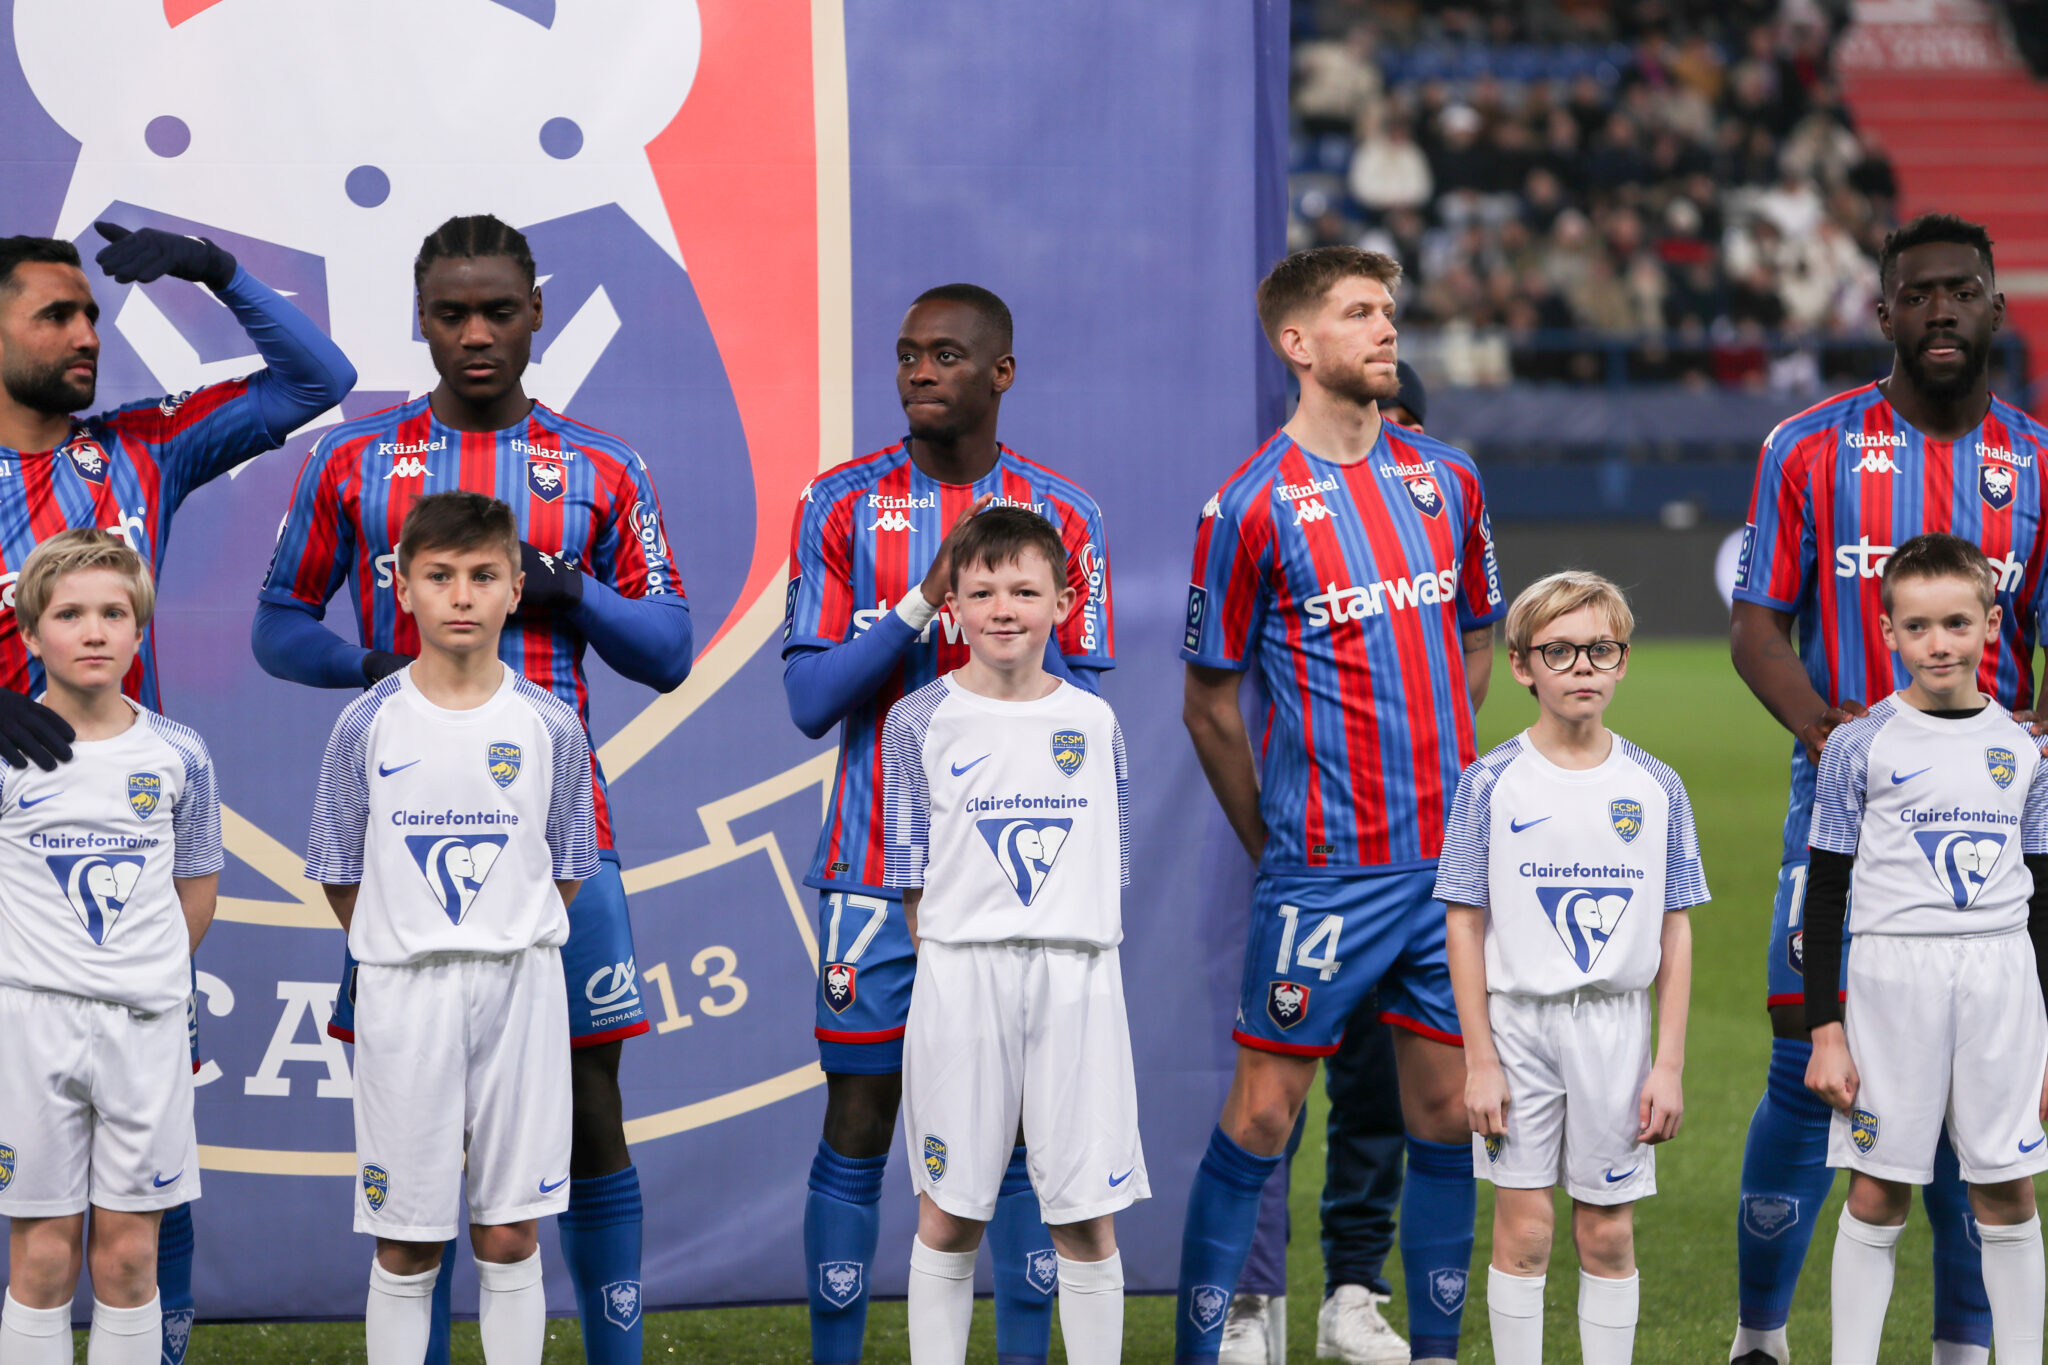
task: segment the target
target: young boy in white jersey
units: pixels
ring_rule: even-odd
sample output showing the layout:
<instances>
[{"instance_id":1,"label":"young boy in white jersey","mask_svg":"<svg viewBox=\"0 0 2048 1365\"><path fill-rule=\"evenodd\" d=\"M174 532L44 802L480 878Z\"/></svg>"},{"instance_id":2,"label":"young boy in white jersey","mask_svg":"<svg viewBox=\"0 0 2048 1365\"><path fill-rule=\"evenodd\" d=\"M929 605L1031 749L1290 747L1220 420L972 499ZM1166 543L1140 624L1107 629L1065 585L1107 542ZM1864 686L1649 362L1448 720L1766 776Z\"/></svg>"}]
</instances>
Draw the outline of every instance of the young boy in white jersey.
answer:
<instances>
[{"instance_id":1,"label":"young boy in white jersey","mask_svg":"<svg viewBox=\"0 0 2048 1365\"><path fill-rule=\"evenodd\" d=\"M1127 774L1122 733L1108 704L1044 671L1046 638L1074 603L1061 536L1043 516L997 505L970 521L953 552L948 607L968 640L969 662L898 702L883 726L885 881L899 888L919 961L904 1040L904 1121L920 1209L909 1282L909 1343L913 1365L958 1365L966 1359L977 1248L995 1206L1021 1120L1031 1177L1054 1243L1061 1327L1072 1365L1108 1365L1121 1359L1123 1278L1112 1215L1150 1193L1138 1131L1134 1071L1119 968L1120 888L1129 881Z\"/></svg>"},{"instance_id":2,"label":"young boy in white jersey","mask_svg":"<svg viewBox=\"0 0 2048 1365\"><path fill-rule=\"evenodd\" d=\"M395 587L400 605L418 621L421 655L342 712L323 761L306 874L323 883L356 958L355 1136L359 1170L354 1229L377 1237L366 1316L368 1365L418 1365L427 1348L441 1245L455 1235L464 1189L480 1285L480 1333L490 1365L538 1365L546 1328L536 1219L567 1208L571 1135L569 1024L558 948L568 935L567 903L597 866L590 749L574 710L499 661L498 639L522 589L519 535L506 504L476 492L452 491L420 498L401 526Z\"/></svg>"},{"instance_id":3,"label":"young boy in white jersey","mask_svg":"<svg viewBox=\"0 0 2048 1365\"><path fill-rule=\"evenodd\" d=\"M1805 1013L1814 1038L1806 1085L1834 1108L1827 1163L1853 1172L1832 1258L1833 1360L1875 1362L1912 1186L1927 1183L1944 1122L1971 1197L1999 1365L2042 1361L2044 1252L2031 1177L2048 1168L2048 1021L2040 978L2048 923L2048 777L2031 733L1977 688L1980 662L1999 625L1994 567L1976 545L1952 535L1929 533L1898 547L1883 570L1881 629L1911 682L1829 736L1818 767L1804 927ZM1838 987L1844 918L1853 901L1855 936L1844 990Z\"/></svg>"},{"instance_id":4,"label":"young boy in white jersey","mask_svg":"<svg viewBox=\"0 0 2048 1365\"><path fill-rule=\"evenodd\" d=\"M126 699L121 688L156 602L148 567L128 545L97 529L73 529L48 538L28 556L14 589L14 609L29 650L41 663L46 689L38 699L75 728L74 758L51 772L0 770L0 1185L0 1214L10 1219L10 1278L0 1319L0 1365L68 1365L74 1359L70 1317L90 1204L94 1305L88 1355L94 1365L155 1365L161 1349L161 1304L155 1280L161 1213L200 1195L186 1018L192 954L212 919L222 855L217 791L208 750L196 734Z\"/></svg>"},{"instance_id":5,"label":"young boy in white jersey","mask_svg":"<svg viewBox=\"0 0 2048 1365\"><path fill-rule=\"evenodd\" d=\"M1509 1365L1541 1362L1546 1271L1553 1230L1552 1188L1561 1183L1573 1201L1573 1235L1581 1265L1578 1301L1582 1355L1588 1365L1620 1365L1631 1360L1640 1298L1633 1243L1632 1205L1656 1192L1654 1147L1678 1133L1691 965L1690 907L1708 901L1689 798L1673 770L1606 728L1601 719L1626 668L1634 617L1618 587L1598 575L1568 570L1537 581L1512 603L1506 629L1511 672L1539 701L1536 723L1465 769L1454 798L1435 892L1447 907L1447 952L1465 1046L1475 1174L1497 1186L1488 1308L1496 1361ZM1651 1047L1654 986L1658 1046Z\"/></svg>"}]
</instances>

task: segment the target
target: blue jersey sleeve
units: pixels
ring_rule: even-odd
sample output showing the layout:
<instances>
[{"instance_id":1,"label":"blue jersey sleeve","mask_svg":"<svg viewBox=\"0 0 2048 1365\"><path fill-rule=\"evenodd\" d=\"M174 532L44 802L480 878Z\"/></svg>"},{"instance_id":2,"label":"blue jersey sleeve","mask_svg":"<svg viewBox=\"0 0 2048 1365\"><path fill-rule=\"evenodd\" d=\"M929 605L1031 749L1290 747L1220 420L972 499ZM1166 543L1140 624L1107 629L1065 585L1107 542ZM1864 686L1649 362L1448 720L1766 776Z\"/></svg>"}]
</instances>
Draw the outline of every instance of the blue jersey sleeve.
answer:
<instances>
[{"instance_id":1,"label":"blue jersey sleeve","mask_svg":"<svg viewBox=\"0 0 2048 1365\"><path fill-rule=\"evenodd\" d=\"M1796 459L1799 442L1781 427L1771 433L1761 450L1748 521L1743 528L1734 593L1735 599L1787 613L1795 612L1813 578L1816 561L1815 541L1808 526L1809 507L1803 460Z\"/></svg>"},{"instance_id":2,"label":"blue jersey sleeve","mask_svg":"<svg viewBox=\"0 0 2048 1365\"><path fill-rule=\"evenodd\" d=\"M1261 485L1249 498L1237 485L1228 485L1206 504L1199 521L1182 644L1182 658L1193 664L1242 671L1252 666L1261 621L1269 604L1268 574L1273 548L1273 523L1270 502Z\"/></svg>"},{"instance_id":3,"label":"blue jersey sleeve","mask_svg":"<svg viewBox=\"0 0 2048 1365\"><path fill-rule=\"evenodd\" d=\"M1109 561L1101 511L1092 499L1077 494L1076 500L1065 503L1053 520L1058 524L1067 555L1067 580L1075 595L1074 606L1053 633L1059 655L1069 668L1059 670L1062 677L1071 679L1083 669L1091 675L1085 690L1096 691L1098 674L1115 667L1113 601Z\"/></svg>"},{"instance_id":4,"label":"blue jersey sleeve","mask_svg":"<svg viewBox=\"0 0 2048 1365\"><path fill-rule=\"evenodd\" d=\"M590 567L595 583L585 583L583 597L570 618L605 663L623 676L665 693L685 681L693 663L694 631L687 601L676 574L659 502L644 461L628 448L618 456L620 466L613 495L613 518L601 529Z\"/></svg>"},{"instance_id":5,"label":"blue jersey sleeve","mask_svg":"<svg viewBox=\"0 0 2048 1365\"><path fill-rule=\"evenodd\" d=\"M1508 607L1501 587L1497 555L1481 478L1475 468L1452 466L1463 487L1465 502L1465 540L1460 553L1457 599L1460 630L1471 631L1491 624L1505 616Z\"/></svg>"}]
</instances>

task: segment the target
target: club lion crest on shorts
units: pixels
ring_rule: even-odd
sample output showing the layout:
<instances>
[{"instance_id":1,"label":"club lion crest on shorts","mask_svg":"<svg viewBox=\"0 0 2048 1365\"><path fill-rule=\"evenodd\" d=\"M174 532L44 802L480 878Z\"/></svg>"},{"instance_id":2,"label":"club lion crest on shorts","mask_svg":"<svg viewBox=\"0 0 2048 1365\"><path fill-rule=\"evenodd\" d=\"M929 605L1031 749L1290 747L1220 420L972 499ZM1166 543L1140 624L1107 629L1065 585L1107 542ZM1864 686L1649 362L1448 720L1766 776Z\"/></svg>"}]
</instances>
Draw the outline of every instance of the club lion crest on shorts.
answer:
<instances>
[{"instance_id":1,"label":"club lion crest on shorts","mask_svg":"<svg viewBox=\"0 0 2048 1365\"><path fill-rule=\"evenodd\" d=\"M822 975L822 989L826 1004L836 1014L842 1014L855 1001L858 969L853 965L842 963L831 963L826 966Z\"/></svg>"},{"instance_id":2,"label":"club lion crest on shorts","mask_svg":"<svg viewBox=\"0 0 2048 1365\"><path fill-rule=\"evenodd\" d=\"M502 789L508 788L518 777L522 764L522 747L515 743L494 742L488 745L487 760L489 773L494 783Z\"/></svg>"},{"instance_id":3,"label":"club lion crest on shorts","mask_svg":"<svg viewBox=\"0 0 2048 1365\"><path fill-rule=\"evenodd\" d=\"M362 1187L366 1201L373 1212L381 1210L387 1200L389 1191L389 1175L385 1169L375 1164L364 1164L361 1173Z\"/></svg>"},{"instance_id":4,"label":"club lion crest on shorts","mask_svg":"<svg viewBox=\"0 0 2048 1365\"><path fill-rule=\"evenodd\" d=\"M1985 758L1988 773L1991 779L2000 790L2009 789L2017 774L2017 756L2011 748L1993 746L1986 749Z\"/></svg>"},{"instance_id":5,"label":"club lion crest on shorts","mask_svg":"<svg viewBox=\"0 0 2048 1365\"><path fill-rule=\"evenodd\" d=\"M1852 1141L1859 1152L1867 1154L1876 1146L1879 1134L1879 1120L1875 1114L1865 1109L1857 1108L1852 1110L1850 1116Z\"/></svg>"},{"instance_id":6,"label":"club lion crest on shorts","mask_svg":"<svg viewBox=\"0 0 2048 1365\"><path fill-rule=\"evenodd\" d=\"M935 1184L943 1179L947 1166L947 1144L937 1136L927 1133L923 1139L923 1163L928 1178Z\"/></svg>"},{"instance_id":7,"label":"club lion crest on shorts","mask_svg":"<svg viewBox=\"0 0 2048 1365\"><path fill-rule=\"evenodd\" d=\"M0 1191L5 1191L11 1184L15 1174L17 1161L17 1150L10 1144L0 1143Z\"/></svg>"},{"instance_id":8,"label":"club lion crest on shorts","mask_svg":"<svg viewBox=\"0 0 2048 1365\"><path fill-rule=\"evenodd\" d=\"M1501 1135L1488 1135L1483 1138L1485 1152L1489 1163L1497 1163L1505 1148L1506 1138Z\"/></svg>"},{"instance_id":9,"label":"club lion crest on shorts","mask_svg":"<svg viewBox=\"0 0 2048 1365\"><path fill-rule=\"evenodd\" d=\"M1286 980L1269 981L1266 1009L1269 1017L1275 1026L1283 1030L1289 1029L1300 1023L1306 1016L1309 1003L1310 987Z\"/></svg>"},{"instance_id":10,"label":"club lion crest on shorts","mask_svg":"<svg viewBox=\"0 0 2048 1365\"><path fill-rule=\"evenodd\" d=\"M1212 1331L1220 1325L1228 1308L1230 1295L1220 1287L1206 1284L1195 1286L1190 1292L1188 1309L1191 1322L1202 1332Z\"/></svg>"},{"instance_id":11,"label":"club lion crest on shorts","mask_svg":"<svg viewBox=\"0 0 2048 1365\"><path fill-rule=\"evenodd\" d=\"M857 1261L833 1261L818 1264L818 1287L822 1297L836 1308L843 1308L852 1303L860 1294L863 1280L863 1265Z\"/></svg>"},{"instance_id":12,"label":"club lion crest on shorts","mask_svg":"<svg viewBox=\"0 0 2048 1365\"><path fill-rule=\"evenodd\" d=\"M1617 798L1609 802L1610 825L1625 844L1631 843L1642 832L1644 811L1641 801L1624 798Z\"/></svg>"},{"instance_id":13,"label":"club lion crest on shorts","mask_svg":"<svg viewBox=\"0 0 2048 1365\"><path fill-rule=\"evenodd\" d=\"M157 808L162 797L162 778L158 773L145 771L132 773L127 776L127 794L129 806L138 819L147 820Z\"/></svg>"},{"instance_id":14,"label":"club lion crest on shorts","mask_svg":"<svg viewBox=\"0 0 2048 1365\"><path fill-rule=\"evenodd\" d=\"M1055 764L1066 777L1073 777L1085 763L1088 737L1081 730L1061 729L1053 732L1050 738L1052 757Z\"/></svg>"}]
</instances>

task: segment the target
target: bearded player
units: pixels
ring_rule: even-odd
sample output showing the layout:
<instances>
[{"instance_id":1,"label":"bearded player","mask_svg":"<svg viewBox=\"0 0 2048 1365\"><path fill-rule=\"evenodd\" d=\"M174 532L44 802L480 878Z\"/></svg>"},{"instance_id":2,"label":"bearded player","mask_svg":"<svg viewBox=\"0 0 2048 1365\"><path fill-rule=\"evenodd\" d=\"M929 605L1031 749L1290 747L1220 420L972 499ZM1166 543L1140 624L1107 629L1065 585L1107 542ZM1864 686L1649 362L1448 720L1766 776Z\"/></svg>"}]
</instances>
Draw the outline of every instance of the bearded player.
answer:
<instances>
[{"instance_id":1,"label":"bearded player","mask_svg":"<svg viewBox=\"0 0 2048 1365\"><path fill-rule=\"evenodd\" d=\"M78 418L94 401L100 349L98 309L75 246L62 240L22 236L0 239L0 466L15 475L0 482L0 735L0 760L21 769L31 760L46 771L71 758L72 727L29 697L43 690L41 667L28 653L12 608L12 583L35 544L67 528L100 527L120 536L160 575L174 513L192 490L285 441L291 432L341 401L355 383L355 371L337 347L291 303L240 268L232 254L208 241L155 229L134 231L102 222L94 226L109 242L95 262L119 284L148 283L167 277L203 285L232 312L265 361L265 368L239 379ZM163 1307L163 1354L166 1365L181 1365L194 1316L191 1286L192 1223L187 1205L165 1211L160 1231L158 1279ZM160 711L152 622L123 684L123 692L148 709Z\"/></svg>"},{"instance_id":2,"label":"bearded player","mask_svg":"<svg viewBox=\"0 0 2048 1365\"><path fill-rule=\"evenodd\" d=\"M1000 297L975 285L953 284L929 290L912 303L897 340L897 386L909 429L907 439L818 476L804 491L795 516L785 642L785 685L793 720L812 739L841 726L840 756L824 827L805 884L820 891L821 972L816 1032L829 1088L824 1130L810 1175L805 1232L814 1361L819 1365L853 1365L861 1356L883 1176L900 1099L903 1043L915 958L899 891L883 884L881 725L895 701L965 663L969 651L944 603L950 583L950 549L973 513L995 501L1035 510L1060 529L1076 604L1046 646L1045 667L1091 692L1113 659L1108 567L1098 508L1080 487L997 442L1000 402L1015 378L1012 316ZM998 1356L1003 1365L1029 1365L1047 1358L1057 1261L1019 1145L1013 1153L987 1237L994 1257Z\"/></svg>"},{"instance_id":3,"label":"bearded player","mask_svg":"<svg viewBox=\"0 0 2048 1365\"><path fill-rule=\"evenodd\" d=\"M2032 668L2042 590L2044 427L1988 391L1987 363L2005 312L1983 226L1930 213L1892 232L1882 245L1878 320L1896 355L1888 377L1830 399L1780 424L1764 445L1736 580L1730 646L1736 668L1767 710L1794 735L1790 797L1768 963L1768 1000L1774 1035L1768 1085L1748 1130L1738 1227L1741 1315L1730 1358L1741 1365L1786 1365L1785 1323L1814 1224L1834 1182L1825 1160L1830 1109L1803 1086L1811 1048L1802 1013L1800 925L1817 759L1832 729L1905 683L1879 631L1881 573L1893 548L1925 532L1950 532L1981 546L1997 568L2001 627L1983 655L1977 686L2006 708L2022 712L2034 704ZM1922 1188L1935 1248L1934 1362L1938 1365L1981 1365L1988 1357L1991 1326L1974 1226L1955 1155L1944 1137L1937 1153L1934 1182Z\"/></svg>"},{"instance_id":4,"label":"bearded player","mask_svg":"<svg viewBox=\"0 0 2048 1365\"><path fill-rule=\"evenodd\" d=\"M500 659L575 707L589 728L584 656L590 648L619 674L665 692L682 683L692 663L692 620L672 566L657 498L642 460L625 442L552 411L526 396L521 383L544 312L534 263L524 234L492 216L453 217L427 237L415 262L418 322L440 382L423 398L343 424L319 442L300 474L254 624L252 644L261 666L277 677L321 687L363 688L407 664L419 649L417 627L397 603L391 573L400 525L413 502L427 493L460 488L497 497L513 508L522 540L523 596L499 643ZM641 1191L625 1142L618 1072L622 1040L649 1030L636 992L610 989L634 979L634 951L603 774L594 769L601 866L570 906L570 937L563 949L572 1029L573 1133L570 1204L558 1223L591 1365L637 1365L641 1355ZM327 604L346 585L359 643L350 644L322 623ZM445 1360L450 1256L443 1256L430 1358ZM353 963L330 1032L347 1041L353 1034Z\"/></svg>"}]
</instances>

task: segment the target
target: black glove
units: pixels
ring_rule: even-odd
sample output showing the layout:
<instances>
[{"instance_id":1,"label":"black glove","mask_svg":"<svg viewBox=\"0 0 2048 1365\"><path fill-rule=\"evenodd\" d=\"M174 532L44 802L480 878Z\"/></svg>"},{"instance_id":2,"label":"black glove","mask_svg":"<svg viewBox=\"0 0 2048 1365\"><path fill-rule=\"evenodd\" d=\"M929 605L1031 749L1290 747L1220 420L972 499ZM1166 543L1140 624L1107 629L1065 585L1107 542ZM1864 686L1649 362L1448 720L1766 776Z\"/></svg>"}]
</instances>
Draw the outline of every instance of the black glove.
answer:
<instances>
[{"instance_id":1,"label":"black glove","mask_svg":"<svg viewBox=\"0 0 2048 1365\"><path fill-rule=\"evenodd\" d=\"M175 278L200 283L217 291L223 289L233 280L237 267L235 256L208 240L150 228L133 231L110 222L95 222L95 229L111 243L96 254L96 263L118 283L151 282L167 274Z\"/></svg>"},{"instance_id":2,"label":"black glove","mask_svg":"<svg viewBox=\"0 0 2048 1365\"><path fill-rule=\"evenodd\" d=\"M583 574L562 557L539 550L531 544L521 541L521 553L524 582L519 611L523 616L570 610L581 603L583 592Z\"/></svg>"},{"instance_id":3,"label":"black glove","mask_svg":"<svg viewBox=\"0 0 2048 1365\"><path fill-rule=\"evenodd\" d=\"M362 665L366 686L373 686L387 677L405 667L414 661L411 657L395 652L374 649L367 652Z\"/></svg>"},{"instance_id":4,"label":"black glove","mask_svg":"<svg viewBox=\"0 0 2048 1365\"><path fill-rule=\"evenodd\" d=\"M59 715L21 692L0 687L0 760L17 769L25 769L31 761L44 771L50 771L72 758L71 741L76 738L74 728Z\"/></svg>"}]
</instances>

